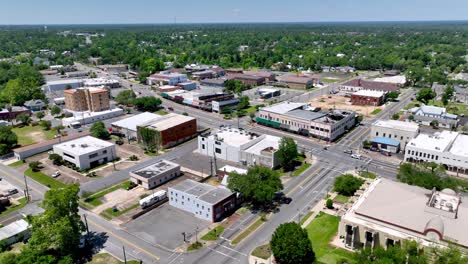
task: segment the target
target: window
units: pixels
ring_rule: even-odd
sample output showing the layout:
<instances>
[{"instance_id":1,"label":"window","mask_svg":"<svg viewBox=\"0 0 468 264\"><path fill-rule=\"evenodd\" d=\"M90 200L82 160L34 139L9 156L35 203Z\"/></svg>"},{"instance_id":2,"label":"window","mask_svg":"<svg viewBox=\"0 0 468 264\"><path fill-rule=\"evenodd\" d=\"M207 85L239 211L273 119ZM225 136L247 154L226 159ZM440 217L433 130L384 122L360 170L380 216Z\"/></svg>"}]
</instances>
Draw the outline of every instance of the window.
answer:
<instances>
[{"instance_id":1,"label":"window","mask_svg":"<svg viewBox=\"0 0 468 264\"><path fill-rule=\"evenodd\" d=\"M101 153L106 154L107 152L107 150L103 150L103 152Z\"/></svg>"},{"instance_id":2,"label":"window","mask_svg":"<svg viewBox=\"0 0 468 264\"><path fill-rule=\"evenodd\" d=\"M205 149L205 145L203 143L202 145L202 149L204 150Z\"/></svg>"},{"instance_id":3,"label":"window","mask_svg":"<svg viewBox=\"0 0 468 264\"><path fill-rule=\"evenodd\" d=\"M379 132L376 132L376 136L379 136Z\"/></svg>"},{"instance_id":4,"label":"window","mask_svg":"<svg viewBox=\"0 0 468 264\"><path fill-rule=\"evenodd\" d=\"M217 148L215 148L215 152L219 154L221 154L221 149Z\"/></svg>"},{"instance_id":5,"label":"window","mask_svg":"<svg viewBox=\"0 0 468 264\"><path fill-rule=\"evenodd\" d=\"M75 159L75 157L67 153L63 153L63 155L73 159Z\"/></svg>"},{"instance_id":6,"label":"window","mask_svg":"<svg viewBox=\"0 0 468 264\"><path fill-rule=\"evenodd\" d=\"M98 153L94 153L94 154L89 155L89 159L90 159L94 158L98 156Z\"/></svg>"},{"instance_id":7,"label":"window","mask_svg":"<svg viewBox=\"0 0 468 264\"><path fill-rule=\"evenodd\" d=\"M204 205L202 205L202 209L204 210Z\"/></svg>"}]
</instances>

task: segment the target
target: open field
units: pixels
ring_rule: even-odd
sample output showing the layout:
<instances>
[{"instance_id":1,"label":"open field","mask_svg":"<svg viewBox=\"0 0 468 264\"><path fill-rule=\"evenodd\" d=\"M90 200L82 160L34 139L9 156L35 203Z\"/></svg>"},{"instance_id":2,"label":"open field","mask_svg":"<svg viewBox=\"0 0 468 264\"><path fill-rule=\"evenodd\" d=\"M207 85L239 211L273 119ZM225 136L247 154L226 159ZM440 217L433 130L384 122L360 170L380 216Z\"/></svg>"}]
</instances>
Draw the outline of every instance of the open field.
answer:
<instances>
[{"instance_id":1,"label":"open field","mask_svg":"<svg viewBox=\"0 0 468 264\"><path fill-rule=\"evenodd\" d=\"M27 176L33 179L41 184L53 189L56 188L62 188L67 186L63 183L39 171L40 172L34 172L29 168L23 173Z\"/></svg>"},{"instance_id":2,"label":"open field","mask_svg":"<svg viewBox=\"0 0 468 264\"><path fill-rule=\"evenodd\" d=\"M375 107L373 106L368 106L352 105L349 97L342 96L338 95L330 95L331 99L329 96L322 96L312 99L309 103L314 107L319 107L323 110L334 109L341 109L354 111L358 114L360 114L366 117L370 117L371 115L376 114L374 111L384 108L384 106Z\"/></svg>"},{"instance_id":3,"label":"open field","mask_svg":"<svg viewBox=\"0 0 468 264\"><path fill-rule=\"evenodd\" d=\"M21 127L16 127L11 130L17 135L18 139L18 144L22 146L30 145L33 144L46 140L53 139L55 134L54 130L45 131L39 126L25 126Z\"/></svg>"}]
</instances>

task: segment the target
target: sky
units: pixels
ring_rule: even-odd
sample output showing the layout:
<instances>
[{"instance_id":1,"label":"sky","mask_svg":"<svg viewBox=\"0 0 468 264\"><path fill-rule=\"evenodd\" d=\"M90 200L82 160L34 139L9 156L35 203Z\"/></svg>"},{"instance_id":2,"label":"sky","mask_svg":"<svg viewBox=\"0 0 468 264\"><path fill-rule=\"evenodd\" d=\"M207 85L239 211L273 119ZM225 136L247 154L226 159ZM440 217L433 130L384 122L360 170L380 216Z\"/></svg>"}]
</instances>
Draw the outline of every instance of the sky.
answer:
<instances>
[{"instance_id":1,"label":"sky","mask_svg":"<svg viewBox=\"0 0 468 264\"><path fill-rule=\"evenodd\" d=\"M468 0L227 0L103 0L0 0L0 24L6 25L23 24L96 24L159 23L213 23L228 22L232 23L243 22L297 22L384 21L461 20L468 20Z\"/></svg>"}]
</instances>

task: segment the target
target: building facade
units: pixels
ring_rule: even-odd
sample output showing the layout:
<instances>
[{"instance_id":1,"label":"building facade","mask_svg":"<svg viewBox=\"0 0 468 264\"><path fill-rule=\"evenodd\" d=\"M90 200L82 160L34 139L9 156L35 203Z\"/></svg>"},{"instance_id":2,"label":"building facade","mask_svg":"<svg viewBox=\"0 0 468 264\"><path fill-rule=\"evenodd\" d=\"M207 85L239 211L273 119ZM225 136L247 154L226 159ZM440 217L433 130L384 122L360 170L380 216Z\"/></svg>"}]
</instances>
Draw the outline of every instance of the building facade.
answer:
<instances>
[{"instance_id":1,"label":"building facade","mask_svg":"<svg viewBox=\"0 0 468 264\"><path fill-rule=\"evenodd\" d=\"M400 88L396 84L392 83L382 82L371 81L360 79L353 79L351 80L346 82L339 86L340 90L352 93L362 90L378 91L382 91L386 93L389 92L395 92L399 91Z\"/></svg>"},{"instance_id":2,"label":"building facade","mask_svg":"<svg viewBox=\"0 0 468 264\"><path fill-rule=\"evenodd\" d=\"M80 112L84 111L97 112L108 110L110 109L110 101L109 99L110 95L108 90L100 88L80 88L76 89L64 90L65 102L65 108L72 111Z\"/></svg>"},{"instance_id":3,"label":"building facade","mask_svg":"<svg viewBox=\"0 0 468 264\"><path fill-rule=\"evenodd\" d=\"M371 131L369 137L369 141L376 137L380 137L389 138L398 141L401 149L405 149L405 148L409 141L416 137L419 133L420 130L418 125L414 123L395 120L378 120L371 125Z\"/></svg>"},{"instance_id":4,"label":"building facade","mask_svg":"<svg viewBox=\"0 0 468 264\"><path fill-rule=\"evenodd\" d=\"M147 81L149 85L172 85L174 86L179 84L180 83L187 82L188 80L187 75L185 74L177 73L173 73L168 71L164 71L157 74L154 74L149 77L148 77Z\"/></svg>"},{"instance_id":5,"label":"building facade","mask_svg":"<svg viewBox=\"0 0 468 264\"><path fill-rule=\"evenodd\" d=\"M384 92L380 91L361 90L356 92L351 95L351 103L354 105L363 105L374 106L378 106L382 105L385 101L385 96Z\"/></svg>"},{"instance_id":6,"label":"building facade","mask_svg":"<svg viewBox=\"0 0 468 264\"><path fill-rule=\"evenodd\" d=\"M448 128L457 127L459 121L457 115L447 113L446 108L439 107L433 106L421 105L423 106L413 108L409 110L413 115L415 121L422 124L427 126L431 125L431 122L436 121L440 127Z\"/></svg>"},{"instance_id":7,"label":"building facade","mask_svg":"<svg viewBox=\"0 0 468 264\"><path fill-rule=\"evenodd\" d=\"M319 79L319 76L295 75L288 74L281 76L277 77L277 80L282 83L285 83L289 88L296 89L301 89L305 90L311 88L318 83Z\"/></svg>"},{"instance_id":8,"label":"building facade","mask_svg":"<svg viewBox=\"0 0 468 264\"><path fill-rule=\"evenodd\" d=\"M152 189L165 183L181 175L180 165L174 163L166 160L160 160L152 164L143 168L130 172L130 180L134 183L142 186L146 189Z\"/></svg>"}]
</instances>

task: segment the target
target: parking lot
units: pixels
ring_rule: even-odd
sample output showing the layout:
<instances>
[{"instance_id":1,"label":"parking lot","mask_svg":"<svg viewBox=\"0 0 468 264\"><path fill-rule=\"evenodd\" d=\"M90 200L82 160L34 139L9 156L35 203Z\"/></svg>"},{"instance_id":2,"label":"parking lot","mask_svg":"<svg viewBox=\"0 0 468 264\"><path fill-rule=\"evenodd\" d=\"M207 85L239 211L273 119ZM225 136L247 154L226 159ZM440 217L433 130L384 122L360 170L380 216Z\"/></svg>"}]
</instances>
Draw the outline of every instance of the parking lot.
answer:
<instances>
[{"instance_id":1,"label":"parking lot","mask_svg":"<svg viewBox=\"0 0 468 264\"><path fill-rule=\"evenodd\" d=\"M340 93L333 95L324 95L314 98L310 101L310 105L322 108L322 110L335 109L341 109L354 111L358 114L360 114L366 117L370 117L373 115L373 111L377 109L381 109L385 108L385 105L375 107L375 106L356 105L352 105L350 101L351 98L345 96Z\"/></svg>"},{"instance_id":2,"label":"parking lot","mask_svg":"<svg viewBox=\"0 0 468 264\"><path fill-rule=\"evenodd\" d=\"M285 88L281 88L269 86L259 86L252 89L248 90L242 92L242 96L248 96L250 99L253 105L263 104L267 104L270 102L280 102L291 99L292 98L302 94L306 92L306 90L298 90ZM258 93L259 89L263 89L261 88L272 89L277 89L281 91L281 94L278 96L266 99L262 99Z\"/></svg>"}]
</instances>

